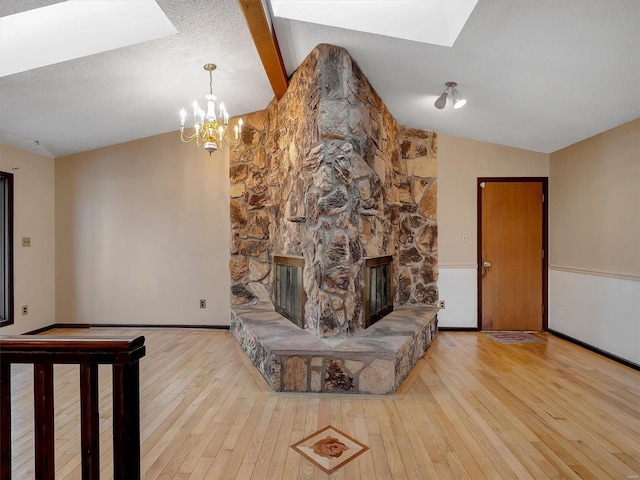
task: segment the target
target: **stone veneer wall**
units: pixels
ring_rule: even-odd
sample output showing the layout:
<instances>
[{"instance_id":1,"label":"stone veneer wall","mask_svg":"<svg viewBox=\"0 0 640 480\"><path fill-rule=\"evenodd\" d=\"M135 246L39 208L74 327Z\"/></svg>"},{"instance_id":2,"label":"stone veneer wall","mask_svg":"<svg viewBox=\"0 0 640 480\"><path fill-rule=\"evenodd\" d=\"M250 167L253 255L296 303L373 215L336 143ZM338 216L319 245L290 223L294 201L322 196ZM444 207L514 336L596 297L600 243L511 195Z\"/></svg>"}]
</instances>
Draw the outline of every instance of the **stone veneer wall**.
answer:
<instances>
[{"instance_id":1,"label":"stone veneer wall","mask_svg":"<svg viewBox=\"0 0 640 480\"><path fill-rule=\"evenodd\" d=\"M335 336L359 331L364 327L363 288L363 257L394 255L395 305L431 304L437 301L437 188L436 133L400 126L345 50L329 45L318 45L291 77L288 90L279 101L273 100L266 110L245 116L241 145L231 150L230 163L232 233L230 271L232 279L231 304L239 305L261 302L272 303L273 254L299 256L305 258L304 287L308 297L304 317L304 328L319 336Z\"/></svg>"}]
</instances>

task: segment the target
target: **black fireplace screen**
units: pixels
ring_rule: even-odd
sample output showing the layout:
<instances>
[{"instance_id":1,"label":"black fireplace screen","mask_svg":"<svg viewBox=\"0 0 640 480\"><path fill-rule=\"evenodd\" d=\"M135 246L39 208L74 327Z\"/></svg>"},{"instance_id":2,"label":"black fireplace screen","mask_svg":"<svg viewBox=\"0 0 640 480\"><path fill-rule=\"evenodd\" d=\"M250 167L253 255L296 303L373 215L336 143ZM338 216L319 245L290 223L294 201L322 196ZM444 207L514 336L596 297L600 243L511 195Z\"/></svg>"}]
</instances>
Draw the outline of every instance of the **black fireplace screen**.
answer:
<instances>
[{"instance_id":1,"label":"black fireplace screen","mask_svg":"<svg viewBox=\"0 0 640 480\"><path fill-rule=\"evenodd\" d=\"M392 269L392 256L384 256L380 257L370 258L365 259L365 329L385 316L393 311L393 292Z\"/></svg>"},{"instance_id":2,"label":"black fireplace screen","mask_svg":"<svg viewBox=\"0 0 640 480\"><path fill-rule=\"evenodd\" d=\"M274 304L276 311L287 318L295 324L302 328L303 326L303 316L304 306L306 299L306 294L303 287L303 277L304 259L301 257L294 257L274 256L275 274Z\"/></svg>"}]
</instances>

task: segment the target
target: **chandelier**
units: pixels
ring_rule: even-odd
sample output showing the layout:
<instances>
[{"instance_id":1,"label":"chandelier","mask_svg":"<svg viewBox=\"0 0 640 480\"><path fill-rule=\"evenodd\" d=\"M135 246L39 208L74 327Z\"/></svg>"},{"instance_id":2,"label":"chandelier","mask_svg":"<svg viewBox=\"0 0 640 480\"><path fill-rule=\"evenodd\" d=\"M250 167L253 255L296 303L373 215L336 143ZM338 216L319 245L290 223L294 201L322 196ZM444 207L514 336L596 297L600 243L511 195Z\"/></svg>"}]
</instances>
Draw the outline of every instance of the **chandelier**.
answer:
<instances>
[{"instance_id":1,"label":"chandelier","mask_svg":"<svg viewBox=\"0 0 640 480\"><path fill-rule=\"evenodd\" d=\"M215 64L208 63L204 65L204 69L209 72L209 94L205 96L207 102L206 112L198 106L197 100L193 102L193 109L194 129L193 133L189 135L185 134L184 129L187 113L184 108L180 112L180 134L182 142L189 143L195 140L198 146L204 146L204 149L210 154L218 149L223 142L232 147L238 145L241 135L243 122L240 118L234 128L234 135L232 139L227 136L227 131L229 124L229 115L223 102L220 102L218 109L218 116L216 116L216 109L215 102L217 98L212 91L212 73L216 68Z\"/></svg>"}]
</instances>

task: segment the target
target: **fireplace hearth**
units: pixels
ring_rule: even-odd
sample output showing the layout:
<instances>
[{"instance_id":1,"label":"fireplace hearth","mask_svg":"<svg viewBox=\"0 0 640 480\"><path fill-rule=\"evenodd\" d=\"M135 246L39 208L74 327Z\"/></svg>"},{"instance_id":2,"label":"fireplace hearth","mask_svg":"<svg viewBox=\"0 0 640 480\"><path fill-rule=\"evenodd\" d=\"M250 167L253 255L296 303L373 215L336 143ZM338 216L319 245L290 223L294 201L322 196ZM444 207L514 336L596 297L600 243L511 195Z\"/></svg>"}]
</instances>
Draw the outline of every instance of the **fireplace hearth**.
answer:
<instances>
[{"instance_id":1,"label":"fireplace hearth","mask_svg":"<svg viewBox=\"0 0 640 480\"><path fill-rule=\"evenodd\" d=\"M345 393L352 394L393 394L432 342L437 332L437 307L400 307L367 329L346 337L321 338L297 327L281 315L269 308L259 305L233 307L230 328L231 333L256 368L274 391L283 392Z\"/></svg>"}]
</instances>

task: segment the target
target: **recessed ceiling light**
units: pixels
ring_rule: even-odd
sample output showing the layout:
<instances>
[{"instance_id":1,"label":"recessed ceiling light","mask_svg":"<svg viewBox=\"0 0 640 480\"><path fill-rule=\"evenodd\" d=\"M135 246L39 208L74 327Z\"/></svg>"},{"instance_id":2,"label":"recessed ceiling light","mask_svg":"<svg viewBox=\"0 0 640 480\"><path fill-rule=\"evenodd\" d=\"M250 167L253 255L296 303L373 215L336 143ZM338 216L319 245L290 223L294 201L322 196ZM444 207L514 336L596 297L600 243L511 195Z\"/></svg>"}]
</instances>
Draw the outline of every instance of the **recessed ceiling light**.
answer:
<instances>
[{"instance_id":1,"label":"recessed ceiling light","mask_svg":"<svg viewBox=\"0 0 640 480\"><path fill-rule=\"evenodd\" d=\"M270 0L274 16L347 29L377 34L419 42L451 47L454 43L474 8L478 0L378 0L374 1L360 0Z\"/></svg>"},{"instance_id":2,"label":"recessed ceiling light","mask_svg":"<svg viewBox=\"0 0 640 480\"><path fill-rule=\"evenodd\" d=\"M178 32L154 0L71 0L7 16L0 18L0 77L119 48L175 34Z\"/></svg>"}]
</instances>

